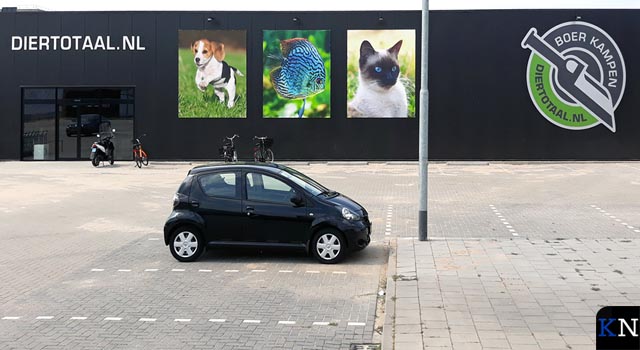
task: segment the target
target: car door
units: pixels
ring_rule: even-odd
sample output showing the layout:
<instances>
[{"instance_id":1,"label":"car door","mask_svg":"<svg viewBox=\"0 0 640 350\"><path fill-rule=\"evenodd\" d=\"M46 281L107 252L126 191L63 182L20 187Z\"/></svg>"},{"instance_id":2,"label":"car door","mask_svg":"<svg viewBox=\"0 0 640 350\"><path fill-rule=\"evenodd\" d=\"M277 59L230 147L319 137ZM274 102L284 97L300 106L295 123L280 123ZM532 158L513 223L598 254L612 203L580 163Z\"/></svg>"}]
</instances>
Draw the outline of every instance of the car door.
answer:
<instances>
[{"instance_id":1,"label":"car door","mask_svg":"<svg viewBox=\"0 0 640 350\"><path fill-rule=\"evenodd\" d=\"M195 211L201 215L205 222L205 230L204 234L206 242L217 241L244 241L242 231L242 223L244 216L242 209L240 178L240 171L228 171L228 170L201 174L195 178L196 185L192 187L190 202Z\"/></svg>"},{"instance_id":2,"label":"car door","mask_svg":"<svg viewBox=\"0 0 640 350\"><path fill-rule=\"evenodd\" d=\"M309 216L306 204L294 205L290 199L297 194L304 197L302 190L295 188L293 184L286 180L275 176L259 172L247 171L244 176L245 192L246 198L243 202L243 209L247 218L244 227L245 237L256 242L281 243L304 243L307 239L313 217Z\"/></svg>"}]
</instances>

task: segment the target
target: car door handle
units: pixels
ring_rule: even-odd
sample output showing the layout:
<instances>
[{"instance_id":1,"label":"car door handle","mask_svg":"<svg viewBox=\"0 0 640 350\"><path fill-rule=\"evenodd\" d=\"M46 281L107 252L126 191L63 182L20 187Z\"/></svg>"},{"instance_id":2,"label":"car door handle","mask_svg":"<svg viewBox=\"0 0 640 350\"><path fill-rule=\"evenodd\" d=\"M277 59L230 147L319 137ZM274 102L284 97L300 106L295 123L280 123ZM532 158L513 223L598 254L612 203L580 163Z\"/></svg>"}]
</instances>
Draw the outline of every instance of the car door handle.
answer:
<instances>
[{"instance_id":1,"label":"car door handle","mask_svg":"<svg viewBox=\"0 0 640 350\"><path fill-rule=\"evenodd\" d=\"M199 207L199 202L197 200L193 200L191 201L190 202L191 206L196 208Z\"/></svg>"},{"instance_id":2,"label":"car door handle","mask_svg":"<svg viewBox=\"0 0 640 350\"><path fill-rule=\"evenodd\" d=\"M245 208L247 216L250 216L254 214L254 210L256 209L252 208L254 207L248 206Z\"/></svg>"}]
</instances>

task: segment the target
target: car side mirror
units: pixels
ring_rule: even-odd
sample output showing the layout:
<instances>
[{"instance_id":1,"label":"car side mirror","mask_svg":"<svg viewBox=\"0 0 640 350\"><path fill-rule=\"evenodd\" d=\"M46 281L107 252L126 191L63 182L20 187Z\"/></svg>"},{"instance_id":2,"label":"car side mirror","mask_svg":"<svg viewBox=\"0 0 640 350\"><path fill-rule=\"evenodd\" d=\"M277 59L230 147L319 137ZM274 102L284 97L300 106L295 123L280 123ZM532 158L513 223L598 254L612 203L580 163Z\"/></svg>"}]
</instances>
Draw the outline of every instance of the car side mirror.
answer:
<instances>
[{"instance_id":1,"label":"car side mirror","mask_svg":"<svg viewBox=\"0 0 640 350\"><path fill-rule=\"evenodd\" d=\"M303 197L299 194L297 194L297 193L293 195L290 200L294 205L295 207L299 207L304 206L305 202Z\"/></svg>"}]
</instances>

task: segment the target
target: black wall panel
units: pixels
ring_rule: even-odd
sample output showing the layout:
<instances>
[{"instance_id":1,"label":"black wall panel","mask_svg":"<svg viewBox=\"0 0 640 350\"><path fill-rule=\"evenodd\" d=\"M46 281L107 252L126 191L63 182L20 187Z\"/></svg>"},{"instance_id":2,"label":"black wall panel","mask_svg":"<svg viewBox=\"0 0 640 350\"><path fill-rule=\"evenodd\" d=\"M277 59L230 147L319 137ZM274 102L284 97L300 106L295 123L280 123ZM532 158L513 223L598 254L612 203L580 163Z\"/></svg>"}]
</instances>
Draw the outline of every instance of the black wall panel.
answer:
<instances>
[{"instance_id":1,"label":"black wall panel","mask_svg":"<svg viewBox=\"0 0 640 350\"><path fill-rule=\"evenodd\" d=\"M145 144L154 159L214 159L223 135L241 134L238 146L241 159L251 155L252 135L267 135L275 138L275 159L334 160L416 160L418 153L418 119L346 119L346 45L348 29L416 29L416 96L420 87L420 11L372 12L179 12L1 13L0 18L0 94L0 159L20 159L21 109L20 92L22 86L134 86L136 96L135 134L148 133ZM541 160L545 159L614 160L640 158L640 90L639 62L640 10L498 10L494 11L432 11L430 27L430 114L429 153L431 159L488 160ZM530 27L536 27L541 34L561 23L575 19L576 15L608 32L621 49L626 63L627 80L623 100L616 111L617 131L613 133L602 126L580 131L566 130L553 125L540 115L529 98L525 76L529 51L521 48L520 43ZM332 77L331 119L262 119L262 31L274 29L331 30ZM247 95L247 119L178 119L177 41L180 30L235 29L247 30ZM60 35L109 35L116 40L125 35L140 35L145 51L11 51L11 35Z\"/></svg>"},{"instance_id":2,"label":"black wall panel","mask_svg":"<svg viewBox=\"0 0 640 350\"><path fill-rule=\"evenodd\" d=\"M637 44L639 24L635 19L640 13L636 10L558 10L510 11L437 12L432 16L430 53L430 157L436 159L487 159L532 160L562 159L599 160L640 159L640 150L637 135L640 130L640 121L637 117L640 76L636 73L640 51ZM530 99L526 83L526 68L530 51L521 48L520 44L530 27L536 27L541 34L561 23L575 20L577 16L604 29L617 42L626 63L627 81L623 99L616 112L617 131L613 133L601 125L585 130L568 130L555 126L541 116Z\"/></svg>"}]
</instances>

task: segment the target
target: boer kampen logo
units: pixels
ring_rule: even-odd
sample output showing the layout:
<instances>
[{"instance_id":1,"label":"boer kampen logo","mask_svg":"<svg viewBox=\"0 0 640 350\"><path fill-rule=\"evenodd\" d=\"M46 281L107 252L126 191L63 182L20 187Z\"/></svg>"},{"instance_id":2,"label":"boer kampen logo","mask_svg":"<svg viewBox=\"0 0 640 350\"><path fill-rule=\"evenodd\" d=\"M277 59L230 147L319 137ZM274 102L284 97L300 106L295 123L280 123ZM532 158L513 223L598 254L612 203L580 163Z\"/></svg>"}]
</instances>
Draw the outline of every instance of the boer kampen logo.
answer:
<instances>
[{"instance_id":1,"label":"boer kampen logo","mask_svg":"<svg viewBox=\"0 0 640 350\"><path fill-rule=\"evenodd\" d=\"M535 28L531 28L522 41L521 47L531 50L527 68L527 84L530 96L538 111L553 124L566 129L578 130L590 128L602 124L613 132L617 131L614 112L622 99L626 81L626 73L623 57L616 43L604 30L592 24L579 21L573 21L558 25L540 36Z\"/></svg>"}]
</instances>

